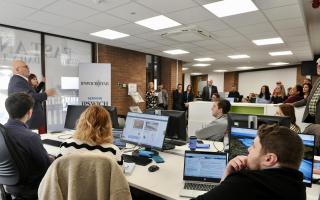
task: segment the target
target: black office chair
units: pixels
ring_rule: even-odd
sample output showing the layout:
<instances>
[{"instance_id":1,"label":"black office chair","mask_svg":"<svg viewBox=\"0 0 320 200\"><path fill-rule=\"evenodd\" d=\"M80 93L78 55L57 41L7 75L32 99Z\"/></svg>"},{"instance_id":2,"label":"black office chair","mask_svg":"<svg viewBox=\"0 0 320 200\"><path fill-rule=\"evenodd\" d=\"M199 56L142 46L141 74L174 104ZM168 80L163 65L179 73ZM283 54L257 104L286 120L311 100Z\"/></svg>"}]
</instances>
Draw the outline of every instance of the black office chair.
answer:
<instances>
[{"instance_id":1,"label":"black office chair","mask_svg":"<svg viewBox=\"0 0 320 200\"><path fill-rule=\"evenodd\" d=\"M14 144L10 139L7 134L4 126L0 123L0 179L1 193L2 199L6 200L11 199L11 195L18 199L37 199L37 189L31 189L28 184L24 184L27 179L28 173L28 163L25 157L22 153L17 150Z\"/></svg>"}]
</instances>

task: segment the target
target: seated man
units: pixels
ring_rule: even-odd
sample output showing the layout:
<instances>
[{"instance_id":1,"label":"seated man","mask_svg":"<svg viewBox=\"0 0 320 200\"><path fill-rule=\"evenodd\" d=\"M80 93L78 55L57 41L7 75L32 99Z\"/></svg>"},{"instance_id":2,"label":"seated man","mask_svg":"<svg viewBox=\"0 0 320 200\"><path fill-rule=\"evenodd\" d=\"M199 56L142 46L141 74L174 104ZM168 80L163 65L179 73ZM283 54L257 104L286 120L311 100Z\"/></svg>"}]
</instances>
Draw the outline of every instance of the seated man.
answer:
<instances>
[{"instance_id":1,"label":"seated man","mask_svg":"<svg viewBox=\"0 0 320 200\"><path fill-rule=\"evenodd\" d=\"M274 125L263 125L258 129L258 134L249 150L248 156L239 156L231 160L227 166L220 184L210 191L203 195L197 197L196 200L223 199L235 199L258 200L293 200L306 200L306 189L303 183L303 174L298 171L304 152L303 143L299 136L286 127Z\"/></svg>"},{"instance_id":2,"label":"seated man","mask_svg":"<svg viewBox=\"0 0 320 200\"><path fill-rule=\"evenodd\" d=\"M31 118L34 101L32 97L27 94L23 93L14 93L6 99L5 104L6 109L9 115L9 121L4 125L6 129L9 138L15 146L18 152L21 152L25 159L27 163L25 163L28 169L28 177L25 183L21 183L19 190L16 186L8 187L8 192L15 190L15 188L20 191L22 187L28 191L28 196L30 197L30 191L34 191L37 199L37 191L39 184L51 162L47 153L43 146L39 135L33 132L27 127L26 122ZM34 198L24 198L27 199L32 199Z\"/></svg>"},{"instance_id":3,"label":"seated man","mask_svg":"<svg viewBox=\"0 0 320 200\"><path fill-rule=\"evenodd\" d=\"M197 138L202 139L217 141L222 141L225 133L227 129L228 120L227 118L227 114L230 110L231 106L230 102L224 99L221 99L221 100L214 102L212 108L211 107L212 115L212 116L216 118L215 120L210 123L207 127L196 131L196 134Z\"/></svg>"}]
</instances>

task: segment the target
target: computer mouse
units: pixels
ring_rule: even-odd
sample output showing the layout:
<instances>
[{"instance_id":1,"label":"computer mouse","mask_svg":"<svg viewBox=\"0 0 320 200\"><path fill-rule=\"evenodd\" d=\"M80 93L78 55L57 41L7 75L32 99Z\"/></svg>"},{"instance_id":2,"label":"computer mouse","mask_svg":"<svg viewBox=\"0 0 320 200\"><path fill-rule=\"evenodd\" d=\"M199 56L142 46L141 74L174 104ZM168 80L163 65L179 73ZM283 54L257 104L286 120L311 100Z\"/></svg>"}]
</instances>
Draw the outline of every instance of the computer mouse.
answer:
<instances>
[{"instance_id":1,"label":"computer mouse","mask_svg":"<svg viewBox=\"0 0 320 200\"><path fill-rule=\"evenodd\" d=\"M159 168L157 165L151 165L148 169L149 172L154 172L160 169Z\"/></svg>"}]
</instances>

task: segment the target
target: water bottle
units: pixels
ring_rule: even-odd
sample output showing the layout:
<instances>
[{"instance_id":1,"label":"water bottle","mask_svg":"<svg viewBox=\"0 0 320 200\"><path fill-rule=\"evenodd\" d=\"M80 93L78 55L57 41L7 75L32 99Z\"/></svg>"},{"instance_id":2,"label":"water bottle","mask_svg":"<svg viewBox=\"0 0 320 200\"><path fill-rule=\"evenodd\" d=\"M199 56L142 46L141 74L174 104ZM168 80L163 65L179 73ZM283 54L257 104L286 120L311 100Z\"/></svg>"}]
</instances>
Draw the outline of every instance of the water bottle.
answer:
<instances>
[{"instance_id":1,"label":"water bottle","mask_svg":"<svg viewBox=\"0 0 320 200\"><path fill-rule=\"evenodd\" d=\"M190 150L196 150L197 142L197 137L195 136L190 136L189 139L189 146Z\"/></svg>"}]
</instances>

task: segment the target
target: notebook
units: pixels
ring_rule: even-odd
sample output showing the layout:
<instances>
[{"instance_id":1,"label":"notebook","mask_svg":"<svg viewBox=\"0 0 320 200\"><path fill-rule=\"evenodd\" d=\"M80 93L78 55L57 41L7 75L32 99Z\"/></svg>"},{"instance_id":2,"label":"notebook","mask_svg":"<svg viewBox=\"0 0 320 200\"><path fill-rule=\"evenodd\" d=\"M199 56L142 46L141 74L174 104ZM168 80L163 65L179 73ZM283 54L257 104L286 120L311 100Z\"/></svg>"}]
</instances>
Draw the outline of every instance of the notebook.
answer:
<instances>
[{"instance_id":1,"label":"notebook","mask_svg":"<svg viewBox=\"0 0 320 200\"><path fill-rule=\"evenodd\" d=\"M185 151L184 161L184 165L183 178L184 182L183 187L180 192L180 196L187 197L196 197L205 193L210 190L215 186L219 184L224 172L224 170L227 164L227 153L217 152L195 151Z\"/></svg>"}]
</instances>

